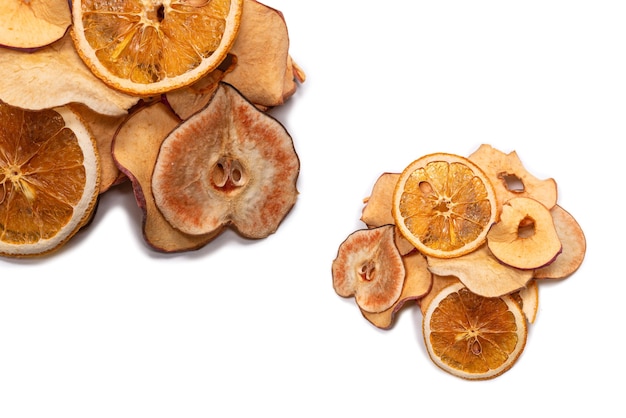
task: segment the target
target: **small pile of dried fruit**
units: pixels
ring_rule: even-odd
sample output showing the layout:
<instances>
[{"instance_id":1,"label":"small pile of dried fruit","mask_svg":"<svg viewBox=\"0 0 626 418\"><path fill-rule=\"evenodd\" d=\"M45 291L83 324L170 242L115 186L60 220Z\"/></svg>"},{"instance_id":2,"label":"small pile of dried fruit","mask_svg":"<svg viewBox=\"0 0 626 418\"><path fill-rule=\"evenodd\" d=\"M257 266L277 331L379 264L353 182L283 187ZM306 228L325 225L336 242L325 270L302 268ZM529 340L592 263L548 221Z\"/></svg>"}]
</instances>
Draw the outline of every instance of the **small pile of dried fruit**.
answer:
<instances>
[{"instance_id":1,"label":"small pile of dried fruit","mask_svg":"<svg viewBox=\"0 0 626 418\"><path fill-rule=\"evenodd\" d=\"M273 234L296 202L299 161L289 132L266 111L283 104L306 78L290 55L287 25L281 12L254 0L169 0L153 1L35 0L28 2L14 0L4 2L0 22L0 191L0 255L16 257L36 256L53 252L87 224L96 209L98 197L117 184L130 180L137 203L143 212L142 226L145 242L157 251L176 252L199 249L230 226L244 237L258 239Z\"/></svg>"},{"instance_id":2,"label":"small pile of dried fruit","mask_svg":"<svg viewBox=\"0 0 626 418\"><path fill-rule=\"evenodd\" d=\"M586 249L586 242L582 229L573 216L557 204L557 185L553 179L538 179L526 170L515 152L506 154L488 145L482 145L468 157L444 153L426 155L414 161L401 173L385 173L380 176L365 203L361 219L368 227L353 232L340 246L332 267L333 288L341 297L353 297L363 316L377 328L391 329L396 314L407 301L416 301L422 312L422 328L425 345L432 361L443 370L464 379L479 380L494 378L512 367L525 347L527 336L527 324L535 321L538 304L538 280L567 278L582 264Z\"/></svg>"}]
</instances>

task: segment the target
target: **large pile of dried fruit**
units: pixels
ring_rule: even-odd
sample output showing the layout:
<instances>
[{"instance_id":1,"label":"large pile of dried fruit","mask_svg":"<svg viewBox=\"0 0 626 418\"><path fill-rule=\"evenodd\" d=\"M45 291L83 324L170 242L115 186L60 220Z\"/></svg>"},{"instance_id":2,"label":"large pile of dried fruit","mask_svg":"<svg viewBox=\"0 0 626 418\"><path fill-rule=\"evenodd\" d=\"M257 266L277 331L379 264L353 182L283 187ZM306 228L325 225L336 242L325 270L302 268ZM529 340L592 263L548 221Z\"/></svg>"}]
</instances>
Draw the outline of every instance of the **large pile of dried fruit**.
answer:
<instances>
[{"instance_id":1,"label":"large pile of dried fruit","mask_svg":"<svg viewBox=\"0 0 626 418\"><path fill-rule=\"evenodd\" d=\"M130 180L138 206L143 210L142 228L146 243L157 251L176 252L201 248L229 226L248 238L263 238L273 233L296 202L299 161L289 132L265 111L285 103L306 77L290 56L287 25L281 12L254 0L139 1L47 0L27 2L15 0L4 2L0 22L0 255L19 257L42 255L58 249L93 217L98 197L115 185Z\"/></svg>"},{"instance_id":2,"label":"large pile of dried fruit","mask_svg":"<svg viewBox=\"0 0 626 418\"><path fill-rule=\"evenodd\" d=\"M353 297L363 316L377 328L391 329L396 314L407 301L417 301L422 313L422 328L425 345L432 361L445 371L462 378L474 380L489 379L500 375L511 368L525 347L527 336L527 324L535 321L538 303L538 281L567 278L582 264L586 249L585 236L575 218L557 204L557 185L553 179L538 179L526 170L515 152L506 154L488 145L482 145L468 157L444 153L426 155L414 161L401 173L385 173L380 176L365 203L361 219L368 227L353 232L340 246L332 267L333 288L341 297Z\"/></svg>"}]
</instances>

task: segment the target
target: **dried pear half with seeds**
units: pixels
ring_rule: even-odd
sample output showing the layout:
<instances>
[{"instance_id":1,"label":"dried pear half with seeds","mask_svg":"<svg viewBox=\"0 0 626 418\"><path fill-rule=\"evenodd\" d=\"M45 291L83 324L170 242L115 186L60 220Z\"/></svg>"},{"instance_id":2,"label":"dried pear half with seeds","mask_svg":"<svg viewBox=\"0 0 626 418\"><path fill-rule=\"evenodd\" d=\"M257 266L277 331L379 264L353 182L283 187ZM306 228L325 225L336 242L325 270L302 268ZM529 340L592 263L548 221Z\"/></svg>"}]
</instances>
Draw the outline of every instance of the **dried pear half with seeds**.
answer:
<instances>
[{"instance_id":1,"label":"dried pear half with seeds","mask_svg":"<svg viewBox=\"0 0 626 418\"><path fill-rule=\"evenodd\" d=\"M207 106L182 123L167 136L161 145L152 176L152 190L156 205L169 224L185 234L198 235L209 234L226 226L232 227L241 235L248 238L263 238L275 232L295 203L298 193L296 186L300 164L291 137L285 128L274 118L259 110L233 87L222 82Z\"/></svg>"}]
</instances>

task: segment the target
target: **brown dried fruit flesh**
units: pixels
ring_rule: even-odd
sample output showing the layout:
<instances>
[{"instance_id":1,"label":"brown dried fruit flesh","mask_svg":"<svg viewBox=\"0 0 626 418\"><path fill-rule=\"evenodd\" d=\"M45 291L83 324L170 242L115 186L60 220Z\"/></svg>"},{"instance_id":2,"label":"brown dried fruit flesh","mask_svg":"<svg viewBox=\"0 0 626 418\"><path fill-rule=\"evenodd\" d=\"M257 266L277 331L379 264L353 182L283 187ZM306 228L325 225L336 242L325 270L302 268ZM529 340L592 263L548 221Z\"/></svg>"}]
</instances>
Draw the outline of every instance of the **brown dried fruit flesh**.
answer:
<instances>
[{"instance_id":1,"label":"brown dried fruit flesh","mask_svg":"<svg viewBox=\"0 0 626 418\"><path fill-rule=\"evenodd\" d=\"M70 36L66 35L60 41L31 53L26 53L5 48L0 48L0 77L3 81L0 85L0 99L9 104L29 110L40 110L64 105L75 102L82 103L97 112L107 115L125 115L131 107L138 103L139 98L116 91L102 82L85 66L74 48Z\"/></svg>"},{"instance_id":2,"label":"brown dried fruit flesh","mask_svg":"<svg viewBox=\"0 0 626 418\"><path fill-rule=\"evenodd\" d=\"M136 111L122 124L113 142L113 156L121 171L125 173L131 181L137 203L142 212L142 227L144 239L152 248L164 252L177 252L196 249L201 247L213 239L217 232L205 235L191 235L185 234L174 228L165 220L156 206L152 195L151 182L152 173L161 144L167 135L179 125L180 121L166 105L160 102L155 102Z\"/></svg>"},{"instance_id":3,"label":"brown dried fruit flesh","mask_svg":"<svg viewBox=\"0 0 626 418\"><path fill-rule=\"evenodd\" d=\"M389 225L377 228L360 230L354 232L340 245L337 256L332 265L333 286L337 294L343 297L355 297L357 304L362 311L374 313L380 313L390 308L400 297L405 279L405 267L401 256L394 243L394 227Z\"/></svg>"},{"instance_id":4,"label":"brown dried fruit flesh","mask_svg":"<svg viewBox=\"0 0 626 418\"><path fill-rule=\"evenodd\" d=\"M152 189L156 204L167 221L174 227L187 234L198 235L208 234L227 226L232 226L242 235L249 238L262 238L274 233L284 218L294 205L298 194L296 184L299 172L299 162L290 135L278 121L257 109L230 85L221 84L207 107L186 120L163 141L154 169L152 180Z\"/></svg>"},{"instance_id":5,"label":"brown dried fruit flesh","mask_svg":"<svg viewBox=\"0 0 626 418\"><path fill-rule=\"evenodd\" d=\"M455 276L473 293L486 297L497 297L517 291L524 287L533 277L533 270L522 270L503 264L496 259L485 244L478 249L468 254L452 259L441 259L433 257L428 257L428 267L431 272L440 276Z\"/></svg>"},{"instance_id":6,"label":"brown dried fruit flesh","mask_svg":"<svg viewBox=\"0 0 626 418\"><path fill-rule=\"evenodd\" d=\"M2 13L0 13L0 45L25 49L41 47L52 43L63 37L72 22L69 4L67 0L4 0L2 4Z\"/></svg>"},{"instance_id":7,"label":"brown dried fruit flesh","mask_svg":"<svg viewBox=\"0 0 626 418\"><path fill-rule=\"evenodd\" d=\"M557 185L554 179L539 179L527 171L515 151L506 154L484 143L472 154L468 158L481 167L491 181L496 191L496 198L500 209L508 200L515 197L529 197L537 200L550 209L557 203Z\"/></svg>"},{"instance_id":8,"label":"brown dried fruit flesh","mask_svg":"<svg viewBox=\"0 0 626 418\"><path fill-rule=\"evenodd\" d=\"M494 224L487 235L487 244L494 256L503 263L521 269L536 269L550 264L557 256L561 252L562 246L556 231L550 211L541 203L531 198L519 197L510 200L503 206L499 222Z\"/></svg>"},{"instance_id":9,"label":"brown dried fruit flesh","mask_svg":"<svg viewBox=\"0 0 626 418\"><path fill-rule=\"evenodd\" d=\"M362 210L361 220L369 227L381 226L387 224L394 224L394 219L392 213L392 208L393 194L397 183L400 177L400 173L383 173L376 181L369 197L364 200L365 205Z\"/></svg>"},{"instance_id":10,"label":"brown dried fruit flesh","mask_svg":"<svg viewBox=\"0 0 626 418\"><path fill-rule=\"evenodd\" d=\"M397 301L390 307L384 311L379 313L373 313L362 310L361 311L365 318L378 328L387 329L391 328L394 322L396 315L399 311L407 302L420 299L430 290L432 283L432 276L427 267L427 263L425 257L421 254L417 252L401 257L405 268L405 278L401 293Z\"/></svg>"},{"instance_id":11,"label":"brown dried fruit flesh","mask_svg":"<svg viewBox=\"0 0 626 418\"><path fill-rule=\"evenodd\" d=\"M555 205L551 210L552 217L555 225L557 234L562 244L562 251L552 263L542 268L535 270L534 277L539 279L560 279L568 277L576 271L582 263L586 252L586 241L585 236L580 226L574 217L568 212L558 205Z\"/></svg>"}]
</instances>

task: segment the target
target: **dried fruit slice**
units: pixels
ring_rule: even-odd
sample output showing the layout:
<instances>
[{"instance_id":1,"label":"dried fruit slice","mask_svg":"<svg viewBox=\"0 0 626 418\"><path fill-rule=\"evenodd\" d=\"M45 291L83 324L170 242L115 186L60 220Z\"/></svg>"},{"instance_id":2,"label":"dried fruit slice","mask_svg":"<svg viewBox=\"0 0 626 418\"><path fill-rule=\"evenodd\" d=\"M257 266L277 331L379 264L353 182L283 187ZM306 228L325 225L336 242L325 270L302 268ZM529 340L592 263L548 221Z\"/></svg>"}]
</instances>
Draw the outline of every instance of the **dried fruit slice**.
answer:
<instances>
[{"instance_id":1,"label":"dried fruit slice","mask_svg":"<svg viewBox=\"0 0 626 418\"><path fill-rule=\"evenodd\" d=\"M429 355L435 364L445 371L461 378L473 380L482 380L496 377L510 369L518 359L525 346L527 335L526 320L519 304L509 295L496 298L487 298L474 294L461 284L457 283L446 287L437 294L427 308L423 320L423 336Z\"/></svg>"},{"instance_id":2,"label":"dried fruit slice","mask_svg":"<svg viewBox=\"0 0 626 418\"><path fill-rule=\"evenodd\" d=\"M68 0L3 0L0 5L2 12L0 16L0 45L18 48L36 48L48 45L62 38L72 21Z\"/></svg>"},{"instance_id":3,"label":"dried fruit slice","mask_svg":"<svg viewBox=\"0 0 626 418\"><path fill-rule=\"evenodd\" d=\"M544 205L534 199L523 197L518 197L510 200L503 206L499 222L493 225L487 236L488 247L496 258L506 264L519 269L536 269L547 265L553 261L561 251L562 246L554 225L551 213Z\"/></svg>"},{"instance_id":4,"label":"dried fruit slice","mask_svg":"<svg viewBox=\"0 0 626 418\"><path fill-rule=\"evenodd\" d=\"M393 325L396 315L399 311L407 302L420 299L430 290L432 283L432 276L427 267L427 263L425 257L417 251L402 257L403 264L405 269L405 277L401 294L395 303L387 309L379 313L373 313L362 310L362 313L367 320L377 327L383 329L389 329Z\"/></svg>"},{"instance_id":5,"label":"dried fruit slice","mask_svg":"<svg viewBox=\"0 0 626 418\"><path fill-rule=\"evenodd\" d=\"M139 98L127 95L109 87L91 73L79 57L69 35L49 46L30 53L0 47L0 99L8 104L30 110L41 110L64 105L74 102L83 103L95 111L107 115L123 115L138 102Z\"/></svg>"},{"instance_id":6,"label":"dried fruit slice","mask_svg":"<svg viewBox=\"0 0 626 418\"><path fill-rule=\"evenodd\" d=\"M21 257L41 255L57 249L75 234L90 218L95 208L99 190L99 161L95 141L76 113L65 107L53 110L31 111L21 109L0 102L0 255Z\"/></svg>"},{"instance_id":7,"label":"dried fruit slice","mask_svg":"<svg viewBox=\"0 0 626 418\"><path fill-rule=\"evenodd\" d=\"M343 297L350 297L355 296L356 303L362 311L377 313L390 309L400 297L405 279L405 270L402 258L394 243L394 229L392 225L388 225L377 228L360 230L354 232L340 245L337 256L332 265L333 286L337 294Z\"/></svg>"},{"instance_id":8,"label":"dried fruit slice","mask_svg":"<svg viewBox=\"0 0 626 418\"><path fill-rule=\"evenodd\" d=\"M495 192L489 180L478 166L462 156L444 153L437 153L424 156L413 162L404 170L399 179L393 197L392 213L396 224L403 235L423 254L435 257L446 258L456 257L471 252L482 244L490 227L497 218Z\"/></svg>"},{"instance_id":9,"label":"dried fruit slice","mask_svg":"<svg viewBox=\"0 0 626 418\"><path fill-rule=\"evenodd\" d=\"M434 257L428 257L428 268L432 273L442 276L452 275L458 278L473 293L486 297L497 297L517 291L524 287L533 277L533 270L520 270L501 263L495 258L485 244L474 251L459 257L448 259L442 259Z\"/></svg>"},{"instance_id":10,"label":"dried fruit slice","mask_svg":"<svg viewBox=\"0 0 626 418\"><path fill-rule=\"evenodd\" d=\"M110 0L74 0L72 9L74 21L71 33L78 52L90 69L107 84L122 91L139 95L148 95L161 93L190 84L216 68L226 56L236 38L241 18L242 0L182 1L151 1L129 0L122 2Z\"/></svg>"},{"instance_id":11,"label":"dried fruit slice","mask_svg":"<svg viewBox=\"0 0 626 418\"><path fill-rule=\"evenodd\" d=\"M550 210L557 234L562 245L562 251L558 256L555 261L546 266L534 271L534 277L540 279L560 279L568 277L576 271L582 263L586 252L586 239L581 227L573 216L557 204Z\"/></svg>"},{"instance_id":12,"label":"dried fruit slice","mask_svg":"<svg viewBox=\"0 0 626 418\"><path fill-rule=\"evenodd\" d=\"M222 83L207 107L186 120L163 141L154 169L152 180L152 189L156 204L163 215L172 226L187 234L206 234L228 225L232 226L242 235L249 238L262 238L274 233L284 218L294 205L298 194L296 184L299 172L299 161L290 135L277 120L257 109L234 88Z\"/></svg>"},{"instance_id":13,"label":"dried fruit slice","mask_svg":"<svg viewBox=\"0 0 626 418\"><path fill-rule=\"evenodd\" d=\"M539 298L538 291L538 286L536 280L532 280L528 282L527 286L519 291L512 294L512 296L520 305L523 311L528 322L531 324L535 322L538 309Z\"/></svg>"},{"instance_id":14,"label":"dried fruit slice","mask_svg":"<svg viewBox=\"0 0 626 418\"><path fill-rule=\"evenodd\" d=\"M116 163L131 181L137 203L142 212L142 231L146 243L156 250L164 252L177 252L198 249L213 239L220 231L218 230L206 235L191 235L185 234L174 228L168 223L157 208L152 194L151 181L152 172L156 161L159 149L165 137L180 124L180 120L173 113L170 108L161 102L156 102L136 110L121 126L114 139L112 153Z\"/></svg>"},{"instance_id":15,"label":"dried fruit slice","mask_svg":"<svg viewBox=\"0 0 626 418\"><path fill-rule=\"evenodd\" d=\"M394 224L395 222L392 213L393 194L397 183L400 177L400 173L382 173L376 181L368 198L364 199L365 204L362 210L361 220L369 227L381 226L387 224Z\"/></svg>"},{"instance_id":16,"label":"dried fruit slice","mask_svg":"<svg viewBox=\"0 0 626 418\"><path fill-rule=\"evenodd\" d=\"M549 209L557 203L557 185L554 179L540 180L527 171L515 151L506 154L489 145L483 144L468 158L482 168L491 181L495 189L499 209L511 198L520 197L532 198L540 202Z\"/></svg>"}]
</instances>

